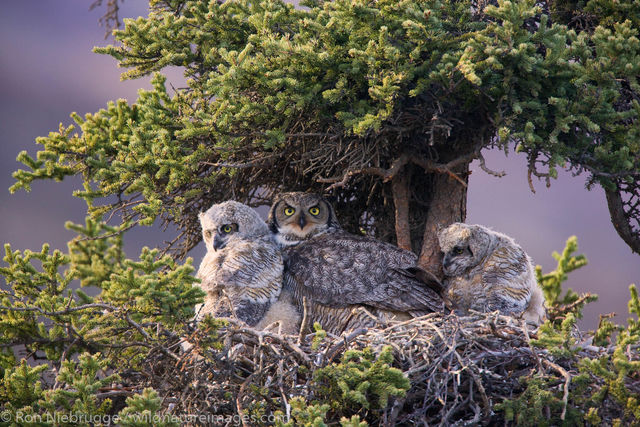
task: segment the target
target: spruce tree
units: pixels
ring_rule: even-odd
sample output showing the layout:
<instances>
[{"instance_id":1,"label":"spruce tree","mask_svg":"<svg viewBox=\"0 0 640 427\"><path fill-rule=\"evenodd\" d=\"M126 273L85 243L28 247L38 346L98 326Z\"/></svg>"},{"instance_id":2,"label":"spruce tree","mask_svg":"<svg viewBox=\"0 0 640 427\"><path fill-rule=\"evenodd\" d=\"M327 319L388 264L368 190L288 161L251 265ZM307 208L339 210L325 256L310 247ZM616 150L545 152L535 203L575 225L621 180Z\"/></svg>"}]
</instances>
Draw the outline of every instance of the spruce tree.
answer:
<instances>
[{"instance_id":1,"label":"spruce tree","mask_svg":"<svg viewBox=\"0 0 640 427\"><path fill-rule=\"evenodd\" d=\"M118 44L96 49L117 59L127 80L153 73L153 90L141 92L135 104L117 100L96 113L73 117L75 123L36 141L44 147L35 160L22 152L19 158L29 169L16 171L14 190L27 189L33 180L83 175L84 187L75 193L86 200L93 219L117 211L132 224L174 223L181 232L171 246L182 256L200 240L196 214L214 202L232 198L253 205L268 204L274 192L293 190L324 192L332 196L345 226L352 231L362 230L419 253L422 265L437 270L436 226L465 219L468 165L477 158L487 172L480 150L493 147L522 151L529 159L529 177L551 181L560 166L588 176L588 184L604 186L616 230L636 252L640 251L637 178L640 174L638 134L638 19L627 19L634 2L540 3L518 0L486 5L476 1L306 1L299 9L282 1L151 1L149 17L126 20L124 28L113 33ZM188 86L167 90L161 70L168 66L183 66Z\"/></svg>"},{"instance_id":2,"label":"spruce tree","mask_svg":"<svg viewBox=\"0 0 640 427\"><path fill-rule=\"evenodd\" d=\"M35 141L43 147L34 159L23 151L17 158L27 167L14 173L13 191L28 190L34 180L60 180L79 174L84 184L74 194L88 203L86 224L66 224L79 235L69 243L68 251L15 251L7 244L0 272L10 287L0 292L0 415L37 414L51 417L77 413L93 416L119 413L125 425L138 425L140 417L164 413L165 396L150 388L131 392L120 386L116 398L109 385L140 375L153 359L182 363L176 344L202 295L194 284L192 260L182 261L201 238L197 213L222 200L233 199L255 206L269 204L274 193L293 190L322 192L330 196L345 227L352 232L365 232L418 253L421 265L437 273L440 253L435 240L436 227L465 219L469 163L477 158L484 172L500 175L483 164L482 149L516 150L527 156L529 181L540 178L548 185L561 167L588 177L588 185L604 188L615 229L631 248L640 254L640 103L640 39L640 11L633 0L597 0L560 2L451 0L305 0L299 8L279 0L150 0L149 16L124 20L124 28L114 31L115 44L94 49L115 58L129 80L152 74L152 90L141 90L136 101L115 100L98 112L72 116L73 122ZM378 408L392 397L402 398L408 384L392 364L390 346L384 352L355 360L347 359L318 374L343 394L344 407ZM583 305L592 299L569 292L561 298L560 282L585 259L572 256L576 241L570 240L556 272L538 277L556 303L569 306L528 345L544 346L560 357L578 357L571 329ZM598 391L608 369L612 394L629 414L639 414L635 389L626 385L637 376L639 362L625 350L640 340L636 320L619 333L614 358L600 358L580 365ZM128 229L158 223L175 226L179 232L164 248L144 248L136 260L125 257L122 243ZM329 405L305 406L303 400L292 399L293 416L320 422L327 414L360 426L359 413L328 414ZM208 318L195 339L214 352L223 348L217 332L227 324ZM526 394L503 406L506 418L532 407L539 385L531 383ZM162 70L170 66L183 67L187 86L168 89ZM368 373L378 365L395 380L362 383L352 368ZM589 420L601 419L596 406L606 398L606 390L589 401L571 401L590 413ZM545 397L565 421L569 392L563 397L551 392ZM24 346L30 359L43 358L47 364L35 367L16 359L14 346ZM604 321L596 342L612 342L613 325ZM271 334L269 343L283 345L288 356L311 360ZM640 313L637 293L633 286L630 313ZM238 370L243 392L252 376ZM322 346L327 334L317 330L314 345ZM316 368L309 363L299 372L301 376ZM255 385L252 391L265 396L270 392ZM473 373L478 397L481 377ZM241 401L228 413L243 412ZM257 404L251 411L267 410Z\"/></svg>"}]
</instances>

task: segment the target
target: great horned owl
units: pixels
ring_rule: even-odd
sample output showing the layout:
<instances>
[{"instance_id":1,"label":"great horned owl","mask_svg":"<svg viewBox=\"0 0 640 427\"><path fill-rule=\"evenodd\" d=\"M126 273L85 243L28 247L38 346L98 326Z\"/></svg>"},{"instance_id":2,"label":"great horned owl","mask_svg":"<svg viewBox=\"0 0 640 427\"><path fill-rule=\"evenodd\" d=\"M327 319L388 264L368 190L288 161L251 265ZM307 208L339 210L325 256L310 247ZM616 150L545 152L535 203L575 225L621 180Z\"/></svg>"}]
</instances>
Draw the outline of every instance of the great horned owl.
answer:
<instances>
[{"instance_id":1,"label":"great horned owl","mask_svg":"<svg viewBox=\"0 0 640 427\"><path fill-rule=\"evenodd\" d=\"M444 254L443 267L445 277L446 295L460 313L470 309L483 312L499 310L502 314L513 315L520 315L527 321L534 324L540 324L545 318L544 297L535 277L533 266L529 257L510 237L479 225L469 225L461 223L455 223L438 233L439 246Z\"/></svg>"},{"instance_id":2,"label":"great horned owl","mask_svg":"<svg viewBox=\"0 0 640 427\"><path fill-rule=\"evenodd\" d=\"M235 317L260 329L279 319L281 314L278 299L281 292L283 267L281 254L266 224L252 208L234 201L227 201L213 206L199 217L207 253L201 263L196 276L202 280L200 286L207 294L203 305L196 308L196 320L200 319L206 314ZM295 325L290 325L285 332L295 332Z\"/></svg>"},{"instance_id":3,"label":"great horned owl","mask_svg":"<svg viewBox=\"0 0 640 427\"><path fill-rule=\"evenodd\" d=\"M303 302L306 298L309 323L318 322L329 332L337 334L349 329L374 326L381 320L393 317L405 319L443 309L443 301L434 288L439 289L439 283L425 272L417 268L417 255L370 237L347 233L341 228L332 206L320 195L308 193L294 192L280 194L275 198L270 211L268 222L277 242L281 243L285 266L283 286L283 293L291 293L293 303L302 310Z\"/></svg>"}]
</instances>

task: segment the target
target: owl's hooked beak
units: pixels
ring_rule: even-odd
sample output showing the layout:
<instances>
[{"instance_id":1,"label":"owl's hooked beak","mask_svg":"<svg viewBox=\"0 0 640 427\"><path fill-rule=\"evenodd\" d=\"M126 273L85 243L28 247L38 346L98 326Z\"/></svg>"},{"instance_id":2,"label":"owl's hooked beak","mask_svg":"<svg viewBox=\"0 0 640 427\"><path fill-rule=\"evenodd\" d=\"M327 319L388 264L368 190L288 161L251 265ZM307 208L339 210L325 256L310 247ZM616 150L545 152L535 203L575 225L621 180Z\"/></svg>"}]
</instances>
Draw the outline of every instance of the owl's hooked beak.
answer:
<instances>
[{"instance_id":1,"label":"owl's hooked beak","mask_svg":"<svg viewBox=\"0 0 640 427\"><path fill-rule=\"evenodd\" d=\"M299 224L301 230L304 228L307 223L305 215L301 213L299 216L298 224Z\"/></svg>"},{"instance_id":2,"label":"owl's hooked beak","mask_svg":"<svg viewBox=\"0 0 640 427\"><path fill-rule=\"evenodd\" d=\"M224 248L226 245L226 240L221 237L220 234L215 234L213 241L213 246L214 250L218 250Z\"/></svg>"}]
</instances>

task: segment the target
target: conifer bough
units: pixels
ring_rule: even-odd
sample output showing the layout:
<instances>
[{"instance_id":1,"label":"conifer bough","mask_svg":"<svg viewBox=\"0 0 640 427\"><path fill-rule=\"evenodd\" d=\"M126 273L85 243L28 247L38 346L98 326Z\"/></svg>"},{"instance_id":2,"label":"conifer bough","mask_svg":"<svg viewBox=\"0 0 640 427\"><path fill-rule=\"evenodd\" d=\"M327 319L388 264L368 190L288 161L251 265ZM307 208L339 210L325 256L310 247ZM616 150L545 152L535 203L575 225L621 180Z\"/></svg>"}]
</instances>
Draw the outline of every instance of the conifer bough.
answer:
<instances>
[{"instance_id":1,"label":"conifer bough","mask_svg":"<svg viewBox=\"0 0 640 427\"><path fill-rule=\"evenodd\" d=\"M482 148L515 146L529 158L528 175L550 181L560 166L589 176L589 185L603 185L618 233L638 252L638 86L640 9L632 0L540 3L517 0L488 5L464 1L307 1L301 9L276 1L152 1L149 17L130 21L114 35L121 44L96 50L116 56L129 79L153 73L153 90L142 91L134 105L120 99L94 114L72 116L76 123L37 140L44 147L34 159L22 152L18 158L31 170L18 170L13 190L28 189L33 180L82 175L85 187L75 193L89 203L86 225L67 224L77 235L66 251L14 251L8 244L0 274L10 286L0 292L0 422L20 424L19 417L118 416L118 425L142 425L150 417L178 414L279 415L276 425L332 425L355 426L402 423L513 423L518 425L631 424L640 419L639 298L632 284L627 326L616 326L603 315L598 330L588 336L576 334L575 326L584 306L596 297L561 290L568 273L586 263L573 237L557 258L557 270L537 276L550 308L548 321L534 334L511 318L489 313L466 317L437 313L410 321L335 338L317 326L313 335L298 337L253 330L231 320L206 318L193 330L193 306L203 300L189 259L184 265L159 250L144 248L136 261L124 256L122 235L135 224L175 223L181 232L164 249L184 255L200 238L196 212L229 197L255 205L269 202L273 192L293 189L331 192L347 229L368 231L420 253L423 266L436 266L435 226L464 218L469 163L477 158L485 171ZM168 91L161 73L166 66L184 66L188 86ZM178 348L188 338L202 357L191 359ZM179 420L162 418L156 425L179 425ZM74 287L76 282L95 291L95 296ZM21 362L16 356L16 348L27 351ZM45 359L45 365L29 366L34 359ZM120 214L121 224L106 224ZM107 0L108 10L119 3Z\"/></svg>"},{"instance_id":2,"label":"conifer bough","mask_svg":"<svg viewBox=\"0 0 640 427\"><path fill-rule=\"evenodd\" d=\"M305 1L299 8L281 1L154 1L147 18L126 19L124 28L114 32L118 45L95 49L118 60L126 80L154 73L152 91L141 90L136 103L117 100L95 114L73 115L75 123L36 141L44 147L35 160L23 152L18 159L31 169L16 171L13 189L28 189L32 181L82 174L85 186L75 194L87 200L94 218L118 212L131 224L175 223L180 232L169 246L182 256L200 240L196 213L219 201L232 198L252 205L267 204L275 192L292 190L329 191L348 230L364 230L420 254L422 267L438 268L435 228L440 224L465 220L469 163L476 158L487 172L480 150L493 147L521 152L529 158L528 176L551 182L560 167L588 175L588 184L603 186L616 230L635 252L640 252L640 134L638 101L640 62L639 19L634 2L594 0L574 5L518 0L485 5L474 1L380 0ZM186 86L167 90L162 72L168 66L184 67Z\"/></svg>"}]
</instances>

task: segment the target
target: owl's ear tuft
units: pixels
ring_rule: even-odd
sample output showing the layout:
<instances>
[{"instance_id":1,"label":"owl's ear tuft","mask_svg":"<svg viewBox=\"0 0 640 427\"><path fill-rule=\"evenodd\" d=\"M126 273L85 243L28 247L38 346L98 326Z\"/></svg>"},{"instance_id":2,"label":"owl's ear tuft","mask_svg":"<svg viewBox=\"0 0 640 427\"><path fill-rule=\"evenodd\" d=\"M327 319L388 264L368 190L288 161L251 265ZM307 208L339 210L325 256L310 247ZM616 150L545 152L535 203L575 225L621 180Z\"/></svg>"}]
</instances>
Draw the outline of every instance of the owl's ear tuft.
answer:
<instances>
[{"instance_id":1,"label":"owl's ear tuft","mask_svg":"<svg viewBox=\"0 0 640 427\"><path fill-rule=\"evenodd\" d=\"M331 199L336 199L331 197L327 197L320 195L321 199L327 207L329 212L328 225L336 229L341 229L341 226L334 209Z\"/></svg>"}]
</instances>

